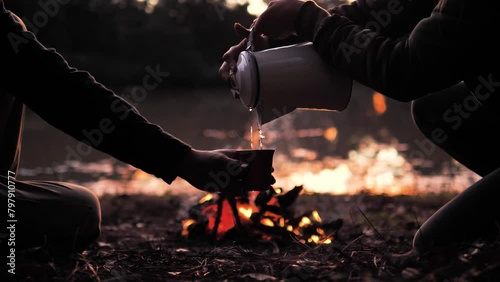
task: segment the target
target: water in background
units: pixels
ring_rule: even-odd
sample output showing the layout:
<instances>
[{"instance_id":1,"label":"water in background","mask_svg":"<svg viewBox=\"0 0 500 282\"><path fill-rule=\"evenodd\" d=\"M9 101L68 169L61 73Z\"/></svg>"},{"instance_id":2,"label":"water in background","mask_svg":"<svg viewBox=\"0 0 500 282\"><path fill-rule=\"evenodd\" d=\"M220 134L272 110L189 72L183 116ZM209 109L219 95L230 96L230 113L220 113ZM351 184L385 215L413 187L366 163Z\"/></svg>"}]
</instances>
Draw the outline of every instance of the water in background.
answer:
<instances>
[{"instance_id":1,"label":"water in background","mask_svg":"<svg viewBox=\"0 0 500 282\"><path fill-rule=\"evenodd\" d=\"M442 151L428 142L413 124L410 113L410 105L387 99L360 85L355 85L353 97L347 109L340 113L333 112L295 111L263 126L263 147L277 149L274 162L276 185L284 189L290 189L297 185L303 185L307 191L324 193L349 194L367 191L374 193L403 194L415 194L424 192L461 191L480 178L451 159ZM201 193L180 178L170 185L138 169L112 158L101 152L94 150L84 156L73 153L81 144L48 124L32 112L28 111L26 119L19 179L35 179L68 181L84 185L101 195L107 193L138 193L161 194L166 192ZM227 89L196 89L151 92L136 108L151 121L157 123L167 131L198 149L251 148L251 140L259 140L258 136L251 138L249 133L252 125L256 126L255 116L234 99Z\"/></svg>"}]
</instances>

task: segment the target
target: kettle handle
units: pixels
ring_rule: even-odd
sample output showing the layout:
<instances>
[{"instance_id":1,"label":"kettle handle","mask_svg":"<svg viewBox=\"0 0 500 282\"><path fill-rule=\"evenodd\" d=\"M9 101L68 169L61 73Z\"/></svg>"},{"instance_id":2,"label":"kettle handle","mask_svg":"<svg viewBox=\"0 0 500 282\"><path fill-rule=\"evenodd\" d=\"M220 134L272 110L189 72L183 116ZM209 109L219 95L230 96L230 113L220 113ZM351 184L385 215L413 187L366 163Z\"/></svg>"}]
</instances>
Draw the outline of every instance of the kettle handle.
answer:
<instances>
[{"instance_id":1,"label":"kettle handle","mask_svg":"<svg viewBox=\"0 0 500 282\"><path fill-rule=\"evenodd\" d=\"M229 76L228 82L230 87L231 93L232 94L234 99L240 99L239 90L239 89L236 82L235 74L231 72Z\"/></svg>"},{"instance_id":2,"label":"kettle handle","mask_svg":"<svg viewBox=\"0 0 500 282\"><path fill-rule=\"evenodd\" d=\"M248 30L250 31L249 34L245 51L254 51L253 40L254 36L253 38L253 26Z\"/></svg>"},{"instance_id":3,"label":"kettle handle","mask_svg":"<svg viewBox=\"0 0 500 282\"><path fill-rule=\"evenodd\" d=\"M229 77L228 81L232 94L235 99L239 99L240 98L239 94L239 90L236 83L235 74L231 71L229 75ZM245 51L254 51L253 40L253 25L249 30L249 35L247 39L247 43Z\"/></svg>"},{"instance_id":4,"label":"kettle handle","mask_svg":"<svg viewBox=\"0 0 500 282\"><path fill-rule=\"evenodd\" d=\"M228 81L233 97L236 99L240 99L239 90L236 81L235 75L231 70L230 72ZM254 51L253 40L253 25L249 30L249 35L247 39L247 43L245 51L250 52Z\"/></svg>"}]
</instances>

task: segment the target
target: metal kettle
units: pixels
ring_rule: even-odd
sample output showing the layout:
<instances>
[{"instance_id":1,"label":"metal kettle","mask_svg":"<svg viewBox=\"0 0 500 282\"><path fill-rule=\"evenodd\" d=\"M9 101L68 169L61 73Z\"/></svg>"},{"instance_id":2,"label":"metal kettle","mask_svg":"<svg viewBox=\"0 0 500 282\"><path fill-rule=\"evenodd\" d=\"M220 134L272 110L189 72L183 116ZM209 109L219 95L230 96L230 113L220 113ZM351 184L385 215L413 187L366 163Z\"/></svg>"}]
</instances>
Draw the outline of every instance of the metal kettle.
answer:
<instances>
[{"instance_id":1,"label":"metal kettle","mask_svg":"<svg viewBox=\"0 0 500 282\"><path fill-rule=\"evenodd\" d=\"M311 110L342 111L347 107L352 93L353 79L337 70L323 60L315 49L312 42L307 42L257 51L253 51L252 40L252 32L250 34L246 50L239 54L236 72L230 78L232 91L245 107L256 110L260 126L295 110Z\"/></svg>"}]
</instances>

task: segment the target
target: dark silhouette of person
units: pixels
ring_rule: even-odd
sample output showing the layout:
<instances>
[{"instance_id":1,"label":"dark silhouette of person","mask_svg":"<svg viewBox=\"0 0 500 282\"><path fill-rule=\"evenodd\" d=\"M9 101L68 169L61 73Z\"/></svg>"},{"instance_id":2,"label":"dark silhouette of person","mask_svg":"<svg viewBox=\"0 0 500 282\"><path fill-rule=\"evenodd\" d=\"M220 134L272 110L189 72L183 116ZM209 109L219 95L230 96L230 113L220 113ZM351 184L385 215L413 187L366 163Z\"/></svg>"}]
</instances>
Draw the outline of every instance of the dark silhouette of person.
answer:
<instances>
[{"instance_id":1,"label":"dark silhouette of person","mask_svg":"<svg viewBox=\"0 0 500 282\"><path fill-rule=\"evenodd\" d=\"M251 25L255 47L259 50L273 46L280 46L280 41L291 38L312 42L321 57L328 63L351 76L357 81L397 101L412 103L412 113L415 124L432 145L440 148L482 178L443 206L423 224L414 237L413 251L418 254L456 250L461 243L473 240L496 238L500 213L498 202L500 195L500 148L496 131L500 124L500 47L497 38L500 15L499 2L491 0L472 1L468 0L416 0L359 0L327 10L313 1L278 0L269 2L268 7ZM224 54L219 73L225 80L235 71L238 54L245 49L250 30L239 23L235 23L235 31L242 39L239 44L233 46Z\"/></svg>"},{"instance_id":2,"label":"dark silhouette of person","mask_svg":"<svg viewBox=\"0 0 500 282\"><path fill-rule=\"evenodd\" d=\"M98 82L87 72L71 67L55 49L45 47L26 27L20 18L5 8L4 3L0 0L0 66L3 74L0 80L0 198L3 206L11 203L10 223L15 229L14 247L8 240L10 234L9 230L0 231L2 247L13 248L18 252L42 246L54 254L66 255L83 251L100 236L101 211L98 197L87 188L71 183L52 181L24 181L16 176L19 165L25 107L29 108L50 124L78 140L117 159L157 177L170 184L179 176L198 189L213 192L221 192L244 188L246 162L238 159L227 150L197 150L147 120L132 105ZM215 181L213 175L227 174L225 181ZM162 75L161 69L155 69L157 75ZM269 174L270 185L275 179Z\"/></svg>"}]
</instances>

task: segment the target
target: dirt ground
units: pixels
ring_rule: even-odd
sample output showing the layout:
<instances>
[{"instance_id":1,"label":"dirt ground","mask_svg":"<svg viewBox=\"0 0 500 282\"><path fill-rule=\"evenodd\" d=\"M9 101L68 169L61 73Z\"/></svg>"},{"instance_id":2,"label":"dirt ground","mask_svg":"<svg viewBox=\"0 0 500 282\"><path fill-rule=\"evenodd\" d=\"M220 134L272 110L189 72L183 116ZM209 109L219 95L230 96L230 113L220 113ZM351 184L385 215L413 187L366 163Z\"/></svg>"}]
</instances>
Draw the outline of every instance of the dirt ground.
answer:
<instances>
[{"instance_id":1,"label":"dirt ground","mask_svg":"<svg viewBox=\"0 0 500 282\"><path fill-rule=\"evenodd\" d=\"M472 244L455 255L447 258L438 256L402 259L395 259L393 254L404 254L410 250L413 236L420 224L454 195L400 196L395 197L370 195L340 196L331 196L315 194L301 194L292 206L294 212L299 213L315 208L325 221L340 220L342 224L335 234L331 244L303 244L297 241L249 240L228 240L216 242L208 240L191 240L181 235L182 220L186 218L190 200L178 195L153 196L135 195L101 196L101 202L103 214L102 233L99 239L83 254L70 258L48 258L41 249L38 254L18 258L16 280L21 281L338 281L500 281L500 242Z\"/></svg>"}]
</instances>

